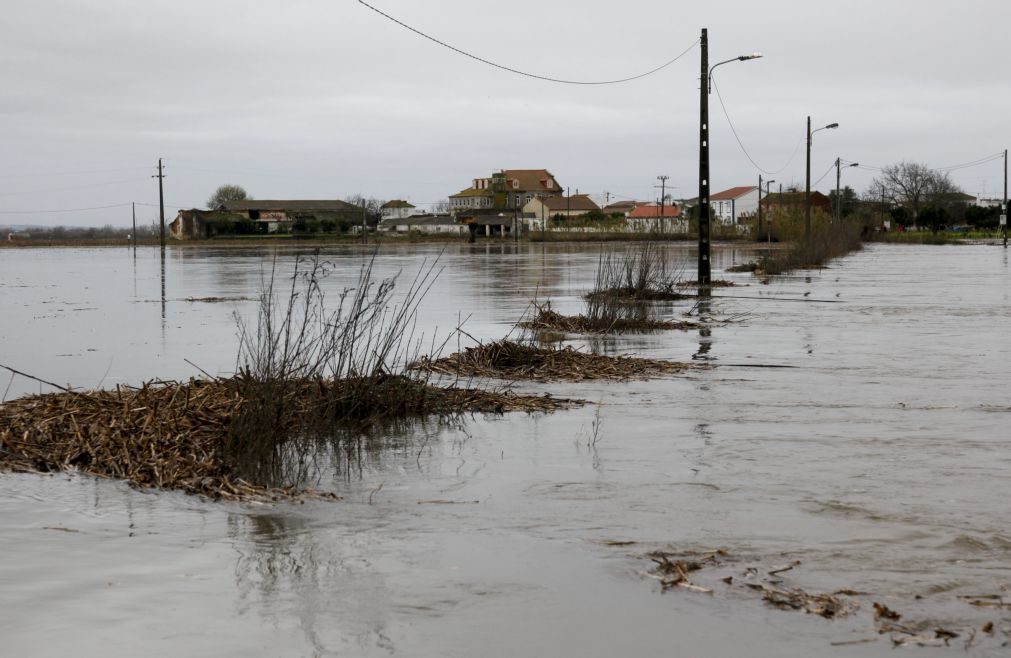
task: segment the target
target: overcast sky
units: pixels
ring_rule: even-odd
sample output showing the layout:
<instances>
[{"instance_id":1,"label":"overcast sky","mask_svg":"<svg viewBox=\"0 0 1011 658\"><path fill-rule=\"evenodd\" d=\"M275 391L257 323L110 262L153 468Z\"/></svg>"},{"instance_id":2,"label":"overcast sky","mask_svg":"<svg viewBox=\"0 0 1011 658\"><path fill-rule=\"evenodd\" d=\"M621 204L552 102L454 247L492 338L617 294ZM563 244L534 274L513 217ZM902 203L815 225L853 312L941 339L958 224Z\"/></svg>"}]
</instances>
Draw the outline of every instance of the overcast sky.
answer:
<instances>
[{"instance_id":1,"label":"overcast sky","mask_svg":"<svg viewBox=\"0 0 1011 658\"><path fill-rule=\"evenodd\" d=\"M90 225L129 224L129 207L69 213L16 213L116 205L132 202L157 203L157 181L149 178L159 157L165 158L167 215L182 207L201 207L219 183L239 183L257 198L339 198L355 193L427 203L439 200L500 168L549 168L563 186L586 193L653 200L657 175L666 174L677 198L697 195L699 48L655 75L617 86L570 86L523 77L470 60L411 33L353 0L199 0L4 0L0 40L0 224ZM731 118L750 156L778 182L804 184L804 121L810 113L816 126L838 121L840 128L815 135L811 175L821 177L837 157L878 167L907 159L940 168L992 156L1011 143L1011 85L1009 81L1011 3L1000 0L680 1L520 0L497 4L462 0L371 0L371 4L440 39L487 59L539 75L582 80L612 79L638 74L671 59L696 41L703 26L709 29L711 63L757 50L765 58L720 66L715 76ZM739 149L715 93L711 97L713 190L756 183L760 172ZM1004 192L1001 160L950 172L967 193L997 197ZM843 182L863 192L875 172L850 168ZM140 206L141 222L151 221L157 210ZM834 171L817 186L825 192L834 184Z\"/></svg>"}]
</instances>

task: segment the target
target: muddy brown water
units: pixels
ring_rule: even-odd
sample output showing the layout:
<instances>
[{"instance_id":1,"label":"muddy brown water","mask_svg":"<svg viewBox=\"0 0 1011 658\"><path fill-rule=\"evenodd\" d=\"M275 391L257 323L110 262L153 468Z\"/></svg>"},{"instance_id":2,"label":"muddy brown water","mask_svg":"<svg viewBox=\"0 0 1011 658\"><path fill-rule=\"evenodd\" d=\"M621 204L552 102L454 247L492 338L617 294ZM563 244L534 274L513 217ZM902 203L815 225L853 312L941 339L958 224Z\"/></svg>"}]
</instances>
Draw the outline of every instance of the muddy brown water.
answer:
<instances>
[{"instance_id":1,"label":"muddy brown water","mask_svg":"<svg viewBox=\"0 0 1011 658\"><path fill-rule=\"evenodd\" d=\"M473 417L463 428L423 427L330 481L344 501L272 506L218 504L179 494L134 491L123 483L73 475L0 477L0 632L3 655L536 656L540 655L871 656L892 652L887 635L870 643L834 647L832 643L877 638L868 608L876 600L912 619L959 630L997 623L994 638L980 634L968 655L1000 655L1011 611L970 606L962 596L1011 593L1011 393L1011 282L1007 252L993 246L873 246L818 272L776 278L767 284L722 269L752 257L746 249L719 247L713 266L740 286L717 290L710 312L718 318L744 313L743 321L707 330L595 339L594 349L678 360L707 360L715 369L650 382L517 385L518 389L581 397L600 404L544 416ZM4 250L0 255L0 362L49 380L87 388L198 374L184 358L215 374L234 369L236 336L233 312L248 315L271 255L265 250L169 249L163 291L158 251L109 249ZM419 326L427 336L442 335L464 318L467 332L486 340L504 336L535 294L564 311L579 310L578 295L591 285L600 248L592 245L453 245L440 256L441 274L422 306ZM834 621L772 609L744 590L719 586L712 595L658 589L643 553L662 548L699 552L721 547L737 560L719 576L801 561L783 582L815 592L848 588L867 592L856 616ZM383 247L376 271L412 277L440 246ZM349 248L327 252L336 267L329 284L335 291L354 279L366 253ZM906 648L919 656L965 654L962 635L950 648ZM40 384L15 377L6 396L38 392ZM692 268L689 247L668 246Z\"/></svg>"}]
</instances>

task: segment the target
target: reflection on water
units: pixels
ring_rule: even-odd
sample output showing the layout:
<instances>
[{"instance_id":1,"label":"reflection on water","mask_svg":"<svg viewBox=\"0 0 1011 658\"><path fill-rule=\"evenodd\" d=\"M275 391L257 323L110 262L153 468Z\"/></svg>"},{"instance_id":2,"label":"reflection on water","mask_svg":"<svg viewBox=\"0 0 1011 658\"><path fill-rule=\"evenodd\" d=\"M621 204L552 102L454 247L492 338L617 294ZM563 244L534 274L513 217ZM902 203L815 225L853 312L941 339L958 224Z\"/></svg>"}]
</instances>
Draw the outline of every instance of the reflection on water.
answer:
<instances>
[{"instance_id":1,"label":"reflection on water","mask_svg":"<svg viewBox=\"0 0 1011 658\"><path fill-rule=\"evenodd\" d=\"M220 505L176 494L139 493L120 483L65 476L0 478L0 632L11 655L29 655L42 635L51 654L89 651L101 643L107 655L150 653L152 637L165 654L376 655L668 655L672 636L687 655L720 655L823 655L828 642L866 637L867 616L830 624L727 596L657 595L638 576L636 556L654 548L725 551L779 564L802 560L785 578L811 591L862 590L912 619L932 618L961 628L1003 619L1000 612L972 606L958 597L1009 591L1011 466L1007 446L1011 313L1008 256L1001 248L873 245L826 270L770 279L767 287L748 275L720 271L750 258L746 248L714 249L714 278L731 278L738 286L699 303L698 317L746 314L743 321L696 330L567 340L579 348L717 365L685 376L644 382L516 385L517 390L599 401L599 405L548 415L467 418L463 425L384 433L321 461L320 473L344 500L270 507ZM272 257L268 250L169 249L163 270L156 250L138 250L136 259L107 258L100 250L0 250L2 361L52 381L95 382L116 357L106 385L194 374L186 358L215 374L235 368L233 312L252 313L254 302L192 303L187 298L254 296ZM564 313L580 312L599 257L597 245L451 245L439 260L444 270L422 307L418 326L429 336L443 335L466 315L466 332L484 341L503 337L536 294ZM411 277L439 246L382 247L376 275ZM340 266L328 283L336 291L353 280L369 251L355 246L326 254ZM846 647L857 655L880 655L886 644ZM688 263L695 262L690 245L666 246ZM688 303L662 307L672 319L688 311ZM39 390L18 380L11 396ZM968 655L999 655L984 646Z\"/></svg>"}]
</instances>

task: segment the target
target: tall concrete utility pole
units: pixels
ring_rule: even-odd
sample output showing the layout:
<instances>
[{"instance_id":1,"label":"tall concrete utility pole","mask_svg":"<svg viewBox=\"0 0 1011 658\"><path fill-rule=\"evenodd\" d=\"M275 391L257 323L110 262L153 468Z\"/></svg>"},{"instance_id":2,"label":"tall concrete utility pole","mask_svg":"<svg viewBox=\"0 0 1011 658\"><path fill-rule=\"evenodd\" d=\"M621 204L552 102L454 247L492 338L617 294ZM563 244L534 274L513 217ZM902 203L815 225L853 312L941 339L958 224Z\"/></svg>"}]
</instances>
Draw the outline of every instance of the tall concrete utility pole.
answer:
<instances>
[{"instance_id":1,"label":"tall concrete utility pole","mask_svg":"<svg viewBox=\"0 0 1011 658\"><path fill-rule=\"evenodd\" d=\"M758 196L757 219L757 230L756 237L760 236L762 229L762 191L763 179L761 174L759 174Z\"/></svg>"},{"instance_id":2,"label":"tall concrete utility pole","mask_svg":"<svg viewBox=\"0 0 1011 658\"><path fill-rule=\"evenodd\" d=\"M134 254L136 255L137 239L136 214L135 205L134 201L131 205L132 205L132 233Z\"/></svg>"},{"instance_id":3,"label":"tall concrete utility pole","mask_svg":"<svg viewBox=\"0 0 1011 658\"><path fill-rule=\"evenodd\" d=\"M698 215L699 234L698 239L698 272L697 277L700 293L711 284L710 237L710 200L709 171L709 126L708 105L709 83L708 50L708 32L706 27L701 30L700 45L701 54L700 101L699 166Z\"/></svg>"}]
</instances>

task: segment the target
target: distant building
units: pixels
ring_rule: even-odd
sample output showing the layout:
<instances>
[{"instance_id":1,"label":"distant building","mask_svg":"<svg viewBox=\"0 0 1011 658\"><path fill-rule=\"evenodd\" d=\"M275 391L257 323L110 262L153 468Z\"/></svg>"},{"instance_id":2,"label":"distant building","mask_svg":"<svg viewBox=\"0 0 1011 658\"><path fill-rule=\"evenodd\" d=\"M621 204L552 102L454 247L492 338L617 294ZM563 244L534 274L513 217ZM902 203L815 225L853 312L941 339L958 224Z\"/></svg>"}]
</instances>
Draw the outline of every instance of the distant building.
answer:
<instances>
[{"instance_id":1,"label":"distant building","mask_svg":"<svg viewBox=\"0 0 1011 658\"><path fill-rule=\"evenodd\" d=\"M404 200L391 200L381 206L381 216L383 220L390 219L403 219L418 214L415 206Z\"/></svg>"},{"instance_id":2,"label":"distant building","mask_svg":"<svg viewBox=\"0 0 1011 658\"><path fill-rule=\"evenodd\" d=\"M755 215L758 209L759 191L756 186L738 186L710 195L710 205L719 221L725 224L732 225L737 225L742 217Z\"/></svg>"},{"instance_id":3,"label":"distant building","mask_svg":"<svg viewBox=\"0 0 1011 658\"><path fill-rule=\"evenodd\" d=\"M974 204L979 207L986 208L1001 208L1003 205L1003 199L995 198L985 198L977 197Z\"/></svg>"},{"instance_id":4,"label":"distant building","mask_svg":"<svg viewBox=\"0 0 1011 658\"><path fill-rule=\"evenodd\" d=\"M609 216L621 214L627 217L629 213L633 211L637 207L645 204L641 202L630 200L620 201L606 205L601 209L604 214Z\"/></svg>"},{"instance_id":5,"label":"distant building","mask_svg":"<svg viewBox=\"0 0 1011 658\"><path fill-rule=\"evenodd\" d=\"M388 218L381 221L378 227L378 231L399 234L414 232L429 234L467 234L469 230L468 226L460 223L451 215L446 214L442 215L417 215L401 218Z\"/></svg>"},{"instance_id":6,"label":"distant building","mask_svg":"<svg viewBox=\"0 0 1011 658\"><path fill-rule=\"evenodd\" d=\"M208 210L193 209L180 211L170 225L171 237L178 239L198 239L212 237L216 235L244 233L269 233L290 231L295 223L301 221L315 223L332 222L334 226L341 224L361 224L361 208L338 200L243 200L224 202L216 208Z\"/></svg>"},{"instance_id":7,"label":"distant building","mask_svg":"<svg viewBox=\"0 0 1011 658\"><path fill-rule=\"evenodd\" d=\"M582 216L602 209L586 194L579 194L568 197L562 196L536 197L529 200L522 208L523 214L537 219L568 218Z\"/></svg>"},{"instance_id":8,"label":"distant building","mask_svg":"<svg viewBox=\"0 0 1011 658\"><path fill-rule=\"evenodd\" d=\"M562 195L562 188L547 169L510 169L493 173L491 177L473 179L471 186L449 197L452 212L485 209L513 210L521 208L535 197L546 197Z\"/></svg>"},{"instance_id":9,"label":"distant building","mask_svg":"<svg viewBox=\"0 0 1011 658\"><path fill-rule=\"evenodd\" d=\"M778 193L772 193L763 197L762 201L763 207L774 213L779 208L804 210L805 206L805 192L782 192ZM811 191L811 205L813 209L820 209L827 213L832 214L832 204L830 198L818 191Z\"/></svg>"},{"instance_id":10,"label":"distant building","mask_svg":"<svg viewBox=\"0 0 1011 658\"><path fill-rule=\"evenodd\" d=\"M935 195L933 199L936 202L954 205L960 205L964 206L977 205L977 199L975 196L961 192L948 192Z\"/></svg>"},{"instance_id":11,"label":"distant building","mask_svg":"<svg viewBox=\"0 0 1011 658\"><path fill-rule=\"evenodd\" d=\"M221 235L233 235L243 233L253 233L260 232L255 224L242 214L216 210L211 210L189 209L191 210L179 210L177 216L168 226L170 236L177 240L205 239Z\"/></svg>"},{"instance_id":12,"label":"distant building","mask_svg":"<svg viewBox=\"0 0 1011 658\"><path fill-rule=\"evenodd\" d=\"M661 206L657 204L642 204L630 211L626 220L630 229L637 232L688 233L688 224L682 213L681 208L674 204Z\"/></svg>"},{"instance_id":13,"label":"distant building","mask_svg":"<svg viewBox=\"0 0 1011 658\"><path fill-rule=\"evenodd\" d=\"M361 208L340 200L243 200L241 201L229 201L220 205L217 210L240 214L253 221L266 225L266 232L289 230L294 222L299 219L322 221L328 219L337 221L342 220L360 221L362 213Z\"/></svg>"}]
</instances>

